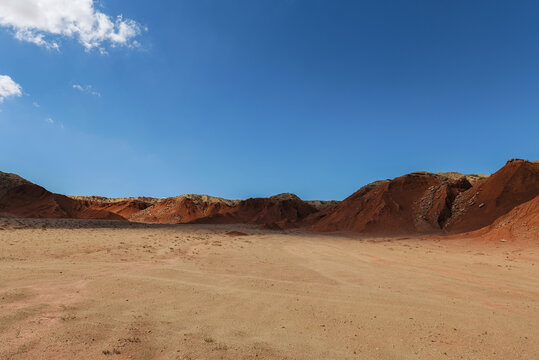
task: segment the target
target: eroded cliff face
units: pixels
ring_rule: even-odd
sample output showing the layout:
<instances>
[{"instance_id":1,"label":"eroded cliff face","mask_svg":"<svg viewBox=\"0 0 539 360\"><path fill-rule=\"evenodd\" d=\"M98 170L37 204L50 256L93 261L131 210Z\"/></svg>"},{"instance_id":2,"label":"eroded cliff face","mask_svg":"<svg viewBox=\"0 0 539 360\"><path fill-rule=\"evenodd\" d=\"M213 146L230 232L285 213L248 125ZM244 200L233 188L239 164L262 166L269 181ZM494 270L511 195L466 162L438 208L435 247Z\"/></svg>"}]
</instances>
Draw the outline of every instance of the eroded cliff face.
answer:
<instances>
[{"instance_id":1,"label":"eroded cliff face","mask_svg":"<svg viewBox=\"0 0 539 360\"><path fill-rule=\"evenodd\" d=\"M507 213L517 206L531 200L539 194L539 164L523 160L509 160L506 165L486 179L477 183L471 188L459 194L452 205L452 215L446 223L445 228L448 232L454 233L475 230L491 224L498 218Z\"/></svg>"},{"instance_id":2,"label":"eroded cliff face","mask_svg":"<svg viewBox=\"0 0 539 360\"><path fill-rule=\"evenodd\" d=\"M434 174L421 172L409 174L389 181L375 183L361 189L332 209L313 217L310 225L313 229L321 231L351 231L363 233L386 235L393 234L426 234L467 232L481 228L489 224L515 207L539 195L539 164L523 160L510 160L504 167L489 177L463 175L459 177L457 173L446 173Z\"/></svg>"},{"instance_id":3,"label":"eroded cliff face","mask_svg":"<svg viewBox=\"0 0 539 360\"><path fill-rule=\"evenodd\" d=\"M423 233L437 233L441 232L447 219L451 216L451 205L458 194L473 186L465 177L453 179L437 174L419 172L402 176L395 179L368 185L362 188L329 211L321 218L313 222L312 228L321 231L350 231L373 234L400 234Z\"/></svg>"}]
</instances>

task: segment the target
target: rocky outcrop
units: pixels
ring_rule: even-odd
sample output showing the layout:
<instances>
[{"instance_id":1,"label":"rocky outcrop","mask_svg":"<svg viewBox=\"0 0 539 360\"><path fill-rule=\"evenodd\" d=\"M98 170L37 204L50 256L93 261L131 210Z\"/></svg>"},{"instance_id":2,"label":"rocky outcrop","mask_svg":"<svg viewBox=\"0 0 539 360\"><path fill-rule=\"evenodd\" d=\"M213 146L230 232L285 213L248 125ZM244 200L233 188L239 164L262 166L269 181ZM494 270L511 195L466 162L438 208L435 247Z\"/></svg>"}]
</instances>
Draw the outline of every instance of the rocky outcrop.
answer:
<instances>
[{"instance_id":1,"label":"rocky outcrop","mask_svg":"<svg viewBox=\"0 0 539 360\"><path fill-rule=\"evenodd\" d=\"M516 159L507 161L506 165L486 179L475 184L469 189L459 194L454 201L451 210L451 216L445 224L445 231L453 233L464 232L478 229L491 224L498 218L507 213L517 206L534 198L539 194L539 164L523 160Z\"/></svg>"},{"instance_id":2,"label":"rocky outcrop","mask_svg":"<svg viewBox=\"0 0 539 360\"><path fill-rule=\"evenodd\" d=\"M311 227L316 230L323 231L350 231L374 234L401 234L424 233L437 233L441 232L446 221L451 215L450 210L452 202L459 192L472 186L464 177L455 180L442 175L423 172L416 172L391 180L379 181L365 186L339 204L329 209L323 214L318 214L319 218L315 219Z\"/></svg>"},{"instance_id":3,"label":"rocky outcrop","mask_svg":"<svg viewBox=\"0 0 539 360\"><path fill-rule=\"evenodd\" d=\"M318 231L351 231L363 233L386 235L395 234L426 234L466 232L478 229L493 223L496 219L510 211L515 207L539 195L539 164L523 160L510 160L504 167L491 176L479 175L464 175L457 173L441 173L435 174L423 172L412 173L392 180L377 182L367 185L339 204L312 216L306 221L306 225Z\"/></svg>"}]
</instances>

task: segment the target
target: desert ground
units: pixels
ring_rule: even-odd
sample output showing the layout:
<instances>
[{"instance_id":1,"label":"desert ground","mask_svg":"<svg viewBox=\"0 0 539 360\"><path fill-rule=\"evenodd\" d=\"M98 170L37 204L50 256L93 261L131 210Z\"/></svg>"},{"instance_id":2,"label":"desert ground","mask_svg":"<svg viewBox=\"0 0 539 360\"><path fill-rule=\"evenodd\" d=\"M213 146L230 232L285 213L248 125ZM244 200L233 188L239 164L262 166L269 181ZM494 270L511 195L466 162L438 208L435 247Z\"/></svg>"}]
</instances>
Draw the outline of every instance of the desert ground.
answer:
<instances>
[{"instance_id":1,"label":"desert ground","mask_svg":"<svg viewBox=\"0 0 539 360\"><path fill-rule=\"evenodd\" d=\"M245 225L150 225L94 220L37 220L0 218L0 359L369 359L539 359L539 241L523 243L507 241L485 242L452 238L370 238L358 235L320 234L294 230L271 231Z\"/></svg>"}]
</instances>

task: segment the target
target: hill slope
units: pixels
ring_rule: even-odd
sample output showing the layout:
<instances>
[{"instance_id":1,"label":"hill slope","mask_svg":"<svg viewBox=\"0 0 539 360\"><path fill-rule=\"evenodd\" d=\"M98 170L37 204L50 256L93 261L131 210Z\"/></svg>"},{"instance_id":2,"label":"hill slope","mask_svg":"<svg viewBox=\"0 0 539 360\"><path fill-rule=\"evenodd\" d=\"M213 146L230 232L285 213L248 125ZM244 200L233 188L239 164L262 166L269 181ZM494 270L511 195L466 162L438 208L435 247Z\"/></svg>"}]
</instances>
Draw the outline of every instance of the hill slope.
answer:
<instances>
[{"instance_id":1,"label":"hill slope","mask_svg":"<svg viewBox=\"0 0 539 360\"><path fill-rule=\"evenodd\" d=\"M523 160L509 160L505 166L491 176L464 175L457 173L434 173L418 172L402 176L392 180L382 181L367 185L339 204L307 219L306 224L319 231L351 231L363 233L386 235L392 234L453 233L472 231L491 224L498 218L517 206L539 195L539 164Z\"/></svg>"},{"instance_id":2,"label":"hill slope","mask_svg":"<svg viewBox=\"0 0 539 360\"><path fill-rule=\"evenodd\" d=\"M109 199L100 197L69 197L53 193L14 174L0 173L0 216L130 220L137 222L166 224L187 223L230 224L259 224L269 228L304 227L319 231L346 231L382 235L464 233L487 227L519 206L536 198L539 194L539 163L522 160L511 160L493 175L465 175L453 172L443 173L414 172L394 179L377 181L363 187L342 202L304 201L292 193L279 194L268 198L252 198L244 200L231 200L203 195L188 194L164 199L138 198ZM512 220L535 209L533 201L527 208L518 208L518 213L509 216ZM530 217L525 223L537 221L537 217Z\"/></svg>"},{"instance_id":3,"label":"hill slope","mask_svg":"<svg viewBox=\"0 0 539 360\"><path fill-rule=\"evenodd\" d=\"M163 199L141 211L130 216L128 220L137 222L166 224L187 223L192 222L198 219L214 215L227 209L235 205L238 201L224 199L205 195L187 194Z\"/></svg>"},{"instance_id":4,"label":"hill slope","mask_svg":"<svg viewBox=\"0 0 539 360\"><path fill-rule=\"evenodd\" d=\"M486 179L477 183L471 188L456 197L451 210L452 215L445 227L448 232L454 233L475 230L491 224L498 218L507 213L517 206L532 199L539 194L539 164L523 160L516 159L508 161L506 165Z\"/></svg>"},{"instance_id":5,"label":"hill slope","mask_svg":"<svg viewBox=\"0 0 539 360\"><path fill-rule=\"evenodd\" d=\"M519 205L506 214L500 217L491 224L479 230L468 233L466 237L475 238L481 238L490 241L497 241L528 240L539 241L539 195L531 200Z\"/></svg>"},{"instance_id":6,"label":"hill slope","mask_svg":"<svg viewBox=\"0 0 539 360\"><path fill-rule=\"evenodd\" d=\"M423 172L418 172L399 177L392 180L375 182L362 188L339 204L314 217L312 228L319 231L350 231L374 234L401 234L424 233L436 233L441 231L446 221L450 216L449 208L456 195L472 186L466 178L462 177L456 180L442 175Z\"/></svg>"},{"instance_id":7,"label":"hill slope","mask_svg":"<svg viewBox=\"0 0 539 360\"><path fill-rule=\"evenodd\" d=\"M195 221L197 223L207 223L232 224L236 223L265 225L270 228L282 228L292 226L310 215L318 212L317 207L302 200L294 194L280 194L269 198L252 198L240 201L234 206L212 215L201 218Z\"/></svg>"},{"instance_id":8,"label":"hill slope","mask_svg":"<svg viewBox=\"0 0 539 360\"><path fill-rule=\"evenodd\" d=\"M112 212L101 209L94 209L87 206L84 202L72 199L66 196L52 193L42 187L32 183L16 175L0 172L0 214L10 216L37 218L69 218L92 219L126 220L123 217Z\"/></svg>"}]
</instances>

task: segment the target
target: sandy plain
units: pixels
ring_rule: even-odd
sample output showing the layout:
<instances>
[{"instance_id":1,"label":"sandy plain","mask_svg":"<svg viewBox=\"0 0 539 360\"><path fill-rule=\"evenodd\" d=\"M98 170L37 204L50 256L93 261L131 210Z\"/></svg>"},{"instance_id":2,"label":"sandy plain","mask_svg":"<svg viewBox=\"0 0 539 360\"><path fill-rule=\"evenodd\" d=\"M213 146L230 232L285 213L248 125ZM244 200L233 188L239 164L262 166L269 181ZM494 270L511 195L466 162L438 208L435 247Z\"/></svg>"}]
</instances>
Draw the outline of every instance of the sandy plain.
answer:
<instances>
[{"instance_id":1,"label":"sandy plain","mask_svg":"<svg viewBox=\"0 0 539 360\"><path fill-rule=\"evenodd\" d=\"M0 359L383 359L539 359L539 241L525 244L506 242L489 243L457 239L415 238L371 238L347 235L319 234L297 231L274 232L246 226L186 225L171 226L145 225L101 221L0 219ZM227 235L231 231L239 231L249 235Z\"/></svg>"}]
</instances>

